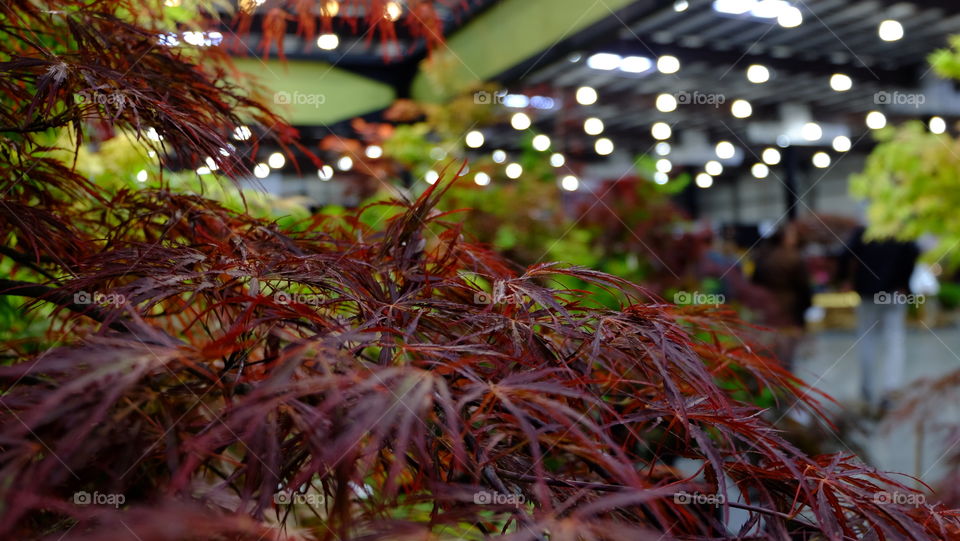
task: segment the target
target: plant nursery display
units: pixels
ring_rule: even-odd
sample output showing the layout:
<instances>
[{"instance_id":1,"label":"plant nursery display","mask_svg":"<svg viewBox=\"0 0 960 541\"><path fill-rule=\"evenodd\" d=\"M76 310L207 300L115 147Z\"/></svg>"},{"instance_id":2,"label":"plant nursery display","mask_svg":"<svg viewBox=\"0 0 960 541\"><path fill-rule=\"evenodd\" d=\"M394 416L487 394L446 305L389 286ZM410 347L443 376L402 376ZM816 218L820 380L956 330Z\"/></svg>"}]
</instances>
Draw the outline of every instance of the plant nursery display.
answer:
<instances>
[{"instance_id":1,"label":"plant nursery display","mask_svg":"<svg viewBox=\"0 0 960 541\"><path fill-rule=\"evenodd\" d=\"M685 283L657 253L681 269L691 254L676 254L679 213L661 189L644 178L606 184L605 211L571 197L533 206L558 179L535 147L519 151L529 182L518 182L484 200L466 170L482 172L487 163L453 163L414 190L405 185L356 209L311 210L248 189L259 146L268 142L318 168L326 166L261 98L226 77L232 61L221 49L205 45L214 8L181 0L11 1L1 8L5 48L0 53L0 271L0 539L103 540L511 540L810 539L959 539L960 518L921 483L868 466L851 454L810 455L787 441L760 401L828 423L823 405L829 398L794 375L757 345L762 332L719 303L678 305L659 298L666 285ZM235 28L241 33L260 22L263 55L295 29L308 39L331 23L335 4L355 24L392 42L400 3L378 0L323 2L241 0ZM434 147L428 133L450 136L474 110L439 109L432 125L356 126L374 131L389 158L420 175ZM438 48L436 1L409 0L406 31ZM583 227L571 239L539 251L559 230ZM372 164L381 174L404 174L392 164ZM341 139L319 150L347 148Z\"/></svg>"}]
</instances>

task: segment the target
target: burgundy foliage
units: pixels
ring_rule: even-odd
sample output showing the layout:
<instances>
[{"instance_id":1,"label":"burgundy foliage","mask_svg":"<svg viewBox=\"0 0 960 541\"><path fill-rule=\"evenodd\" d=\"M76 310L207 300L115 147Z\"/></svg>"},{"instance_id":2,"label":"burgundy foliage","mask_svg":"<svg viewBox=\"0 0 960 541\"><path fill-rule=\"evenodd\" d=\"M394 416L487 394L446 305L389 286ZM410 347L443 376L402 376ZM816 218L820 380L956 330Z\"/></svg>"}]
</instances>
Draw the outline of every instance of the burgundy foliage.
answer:
<instances>
[{"instance_id":1,"label":"burgundy foliage","mask_svg":"<svg viewBox=\"0 0 960 541\"><path fill-rule=\"evenodd\" d=\"M282 142L296 144L272 113L217 78L207 55L156 46L155 7L122 0L75 2L14 0L3 5L4 60L0 68L0 262L15 262L13 275L0 280L0 295L26 297L23 311L55 307L47 337L5 343L0 383L0 539L450 539L505 535L513 539L726 539L738 535L725 529L731 508L749 512L741 537L784 539L955 539L960 531L954 513L937 505L904 506L877 499L879 492L911 490L847 456L806 456L784 440L756 408L733 399L735 393L771 388L787 403L817 409L809 390L740 339L750 333L725 309L677 308L612 275L551 264L519 269L482 246L465 241L453 215L434 210L448 182L435 184L415 201L392 203L393 216L373 228L355 218L318 217L291 229L224 209L210 199L163 189L107 192L45 152L45 136L53 129L68 129L78 136L119 127L144 136L149 125L165 138L156 145L159 156L181 160L219 155L242 118L252 117ZM621 310L587 309L583 293L550 288L556 274L569 274L622 294ZM121 92L124 106L76 100L78 93ZM681 491L725 499L724 505L684 504ZM220 168L232 176L243 172L243 161L230 155ZM123 13L138 13L141 23L124 22Z\"/></svg>"}]
</instances>

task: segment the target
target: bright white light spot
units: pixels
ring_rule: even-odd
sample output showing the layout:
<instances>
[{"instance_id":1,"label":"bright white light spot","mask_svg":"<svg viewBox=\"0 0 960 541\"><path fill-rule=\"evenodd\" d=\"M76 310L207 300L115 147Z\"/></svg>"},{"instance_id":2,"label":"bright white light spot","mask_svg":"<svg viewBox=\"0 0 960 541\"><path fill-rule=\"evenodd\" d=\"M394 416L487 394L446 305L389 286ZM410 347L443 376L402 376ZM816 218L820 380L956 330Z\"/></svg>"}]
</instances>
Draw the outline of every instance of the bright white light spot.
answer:
<instances>
[{"instance_id":1,"label":"bright white light spot","mask_svg":"<svg viewBox=\"0 0 960 541\"><path fill-rule=\"evenodd\" d=\"M733 158L736 152L736 149L734 145L728 141L722 141L717 144L715 148L715 152L718 158L725 160Z\"/></svg>"},{"instance_id":2,"label":"bright white light spot","mask_svg":"<svg viewBox=\"0 0 960 541\"><path fill-rule=\"evenodd\" d=\"M766 148L762 153L762 158L763 162L769 165L775 165L780 163L781 159L781 152L774 148Z\"/></svg>"},{"instance_id":3,"label":"bright white light spot","mask_svg":"<svg viewBox=\"0 0 960 541\"><path fill-rule=\"evenodd\" d=\"M146 182L148 179L148 172L145 170L140 170L137 174L135 179L139 182Z\"/></svg>"},{"instance_id":4,"label":"bright white light spot","mask_svg":"<svg viewBox=\"0 0 960 541\"><path fill-rule=\"evenodd\" d=\"M820 125L814 122L807 122L801 129L801 134L804 139L808 141L817 141L821 139L823 134L822 129Z\"/></svg>"},{"instance_id":5,"label":"bright white light spot","mask_svg":"<svg viewBox=\"0 0 960 541\"><path fill-rule=\"evenodd\" d=\"M945 133L947 129L947 125L944 119L938 116L930 118L929 124L929 128L932 134L941 134Z\"/></svg>"},{"instance_id":6,"label":"bright white light spot","mask_svg":"<svg viewBox=\"0 0 960 541\"><path fill-rule=\"evenodd\" d=\"M850 139L845 136L841 135L834 138L832 142L832 146L836 152L845 152L849 151L852 147L852 143Z\"/></svg>"},{"instance_id":7,"label":"bright white light spot","mask_svg":"<svg viewBox=\"0 0 960 541\"><path fill-rule=\"evenodd\" d=\"M886 126L887 122L886 116L881 112L877 111L872 111L867 114L866 119L866 125L871 129L875 130L884 128Z\"/></svg>"},{"instance_id":8,"label":"bright white light spot","mask_svg":"<svg viewBox=\"0 0 960 541\"><path fill-rule=\"evenodd\" d=\"M718 12L723 13L737 15L743 14L751 10L756 5L756 0L715 0L713 3L713 9Z\"/></svg>"},{"instance_id":9,"label":"bright white light spot","mask_svg":"<svg viewBox=\"0 0 960 541\"><path fill-rule=\"evenodd\" d=\"M750 11L750 14L755 17L769 19L778 18L790 5L784 0L760 0L754 2L754 4Z\"/></svg>"},{"instance_id":10,"label":"bright white light spot","mask_svg":"<svg viewBox=\"0 0 960 541\"><path fill-rule=\"evenodd\" d=\"M714 181L712 176L706 173L702 172L695 177L695 182L698 187L706 189L712 186Z\"/></svg>"},{"instance_id":11,"label":"bright white light spot","mask_svg":"<svg viewBox=\"0 0 960 541\"><path fill-rule=\"evenodd\" d=\"M226 157L230 156L230 150L221 147L218 151L220 155ZM231 149L234 149L233 145L229 145Z\"/></svg>"},{"instance_id":12,"label":"bright white light spot","mask_svg":"<svg viewBox=\"0 0 960 541\"><path fill-rule=\"evenodd\" d=\"M511 125L514 129L519 130L525 130L531 126L531 120L529 116L524 113L520 112L515 114L511 117Z\"/></svg>"},{"instance_id":13,"label":"bright white light spot","mask_svg":"<svg viewBox=\"0 0 960 541\"><path fill-rule=\"evenodd\" d=\"M427 183L432 185L436 183L439 179L439 173L433 170L429 170L424 174L424 179Z\"/></svg>"},{"instance_id":14,"label":"bright white light spot","mask_svg":"<svg viewBox=\"0 0 960 541\"><path fill-rule=\"evenodd\" d=\"M217 164L213 159L212 157L206 157L205 159L205 163L208 169L212 170L210 171L215 171L219 169L219 168Z\"/></svg>"},{"instance_id":15,"label":"bright white light spot","mask_svg":"<svg viewBox=\"0 0 960 541\"><path fill-rule=\"evenodd\" d=\"M769 168L766 164L761 163L757 163L752 166L751 171L754 177L758 179L763 179L768 177L770 171Z\"/></svg>"},{"instance_id":16,"label":"bright white light spot","mask_svg":"<svg viewBox=\"0 0 960 541\"><path fill-rule=\"evenodd\" d=\"M651 133L654 138L658 140L665 140L670 138L672 134L672 130L670 126L663 122L658 122L653 124L651 128Z\"/></svg>"},{"instance_id":17,"label":"bright white light spot","mask_svg":"<svg viewBox=\"0 0 960 541\"><path fill-rule=\"evenodd\" d=\"M253 172L254 176L258 178L265 178L269 175L270 171L269 166L265 163L259 163L254 167Z\"/></svg>"},{"instance_id":18,"label":"bright white light spot","mask_svg":"<svg viewBox=\"0 0 960 541\"><path fill-rule=\"evenodd\" d=\"M387 19L391 21L397 21L400 17L402 13L402 8L399 2L393 1L389 1L386 5L384 16Z\"/></svg>"},{"instance_id":19,"label":"bright white light spot","mask_svg":"<svg viewBox=\"0 0 960 541\"><path fill-rule=\"evenodd\" d=\"M576 176L571 175L567 175L561 179L561 186L564 190L569 191L574 191L578 190L579 186L579 181Z\"/></svg>"},{"instance_id":20,"label":"bright white light spot","mask_svg":"<svg viewBox=\"0 0 960 541\"><path fill-rule=\"evenodd\" d=\"M196 169L196 173L199 175L206 175L211 174L211 170L207 167L206 166L202 166Z\"/></svg>"},{"instance_id":21,"label":"bright white light spot","mask_svg":"<svg viewBox=\"0 0 960 541\"><path fill-rule=\"evenodd\" d=\"M663 156L669 155L672 149L670 144L666 142L660 142L656 144L655 149L656 154Z\"/></svg>"},{"instance_id":22,"label":"bright white light spot","mask_svg":"<svg viewBox=\"0 0 960 541\"><path fill-rule=\"evenodd\" d=\"M466 134L465 138L465 142L468 147L473 148L478 148L482 146L485 140L484 135L479 131L474 130Z\"/></svg>"},{"instance_id":23,"label":"bright white light spot","mask_svg":"<svg viewBox=\"0 0 960 541\"><path fill-rule=\"evenodd\" d=\"M532 143L533 148L538 151L545 151L549 149L551 142L550 138L546 135L540 134L533 138Z\"/></svg>"},{"instance_id":24,"label":"bright white light spot","mask_svg":"<svg viewBox=\"0 0 960 541\"><path fill-rule=\"evenodd\" d=\"M146 135L149 140L156 141L160 141L164 138L157 132L155 128L151 127L147 129Z\"/></svg>"},{"instance_id":25,"label":"bright white light spot","mask_svg":"<svg viewBox=\"0 0 960 541\"><path fill-rule=\"evenodd\" d=\"M852 79L847 75L840 73L836 73L831 76L830 81L830 85L832 89L838 92L842 92L849 91L853 85Z\"/></svg>"},{"instance_id":26,"label":"bright white light spot","mask_svg":"<svg viewBox=\"0 0 960 541\"><path fill-rule=\"evenodd\" d=\"M513 162L506 166L505 171L507 177L511 179L517 179L523 174L523 170L522 166L518 163Z\"/></svg>"},{"instance_id":27,"label":"bright white light spot","mask_svg":"<svg viewBox=\"0 0 960 541\"><path fill-rule=\"evenodd\" d=\"M746 74L749 81L756 84L761 84L767 82L770 77L770 73L767 67L757 64L755 64L748 67Z\"/></svg>"},{"instance_id":28,"label":"bright white light spot","mask_svg":"<svg viewBox=\"0 0 960 541\"><path fill-rule=\"evenodd\" d=\"M495 150L492 154L492 158L495 163L504 163L507 158L506 152L502 150Z\"/></svg>"},{"instance_id":29,"label":"bright white light spot","mask_svg":"<svg viewBox=\"0 0 960 541\"><path fill-rule=\"evenodd\" d=\"M551 166L556 167L562 167L565 163L565 157L559 153L555 153L550 156L550 162Z\"/></svg>"},{"instance_id":30,"label":"bright white light spot","mask_svg":"<svg viewBox=\"0 0 960 541\"><path fill-rule=\"evenodd\" d=\"M576 101L582 105L591 105L597 102L598 96L596 91L594 88L585 86L577 89L576 94Z\"/></svg>"},{"instance_id":31,"label":"bright white light spot","mask_svg":"<svg viewBox=\"0 0 960 541\"><path fill-rule=\"evenodd\" d=\"M800 26L803 21L803 15L799 8L792 6L786 6L780 13L777 18L778 24L785 28L794 28Z\"/></svg>"},{"instance_id":32,"label":"bright white light spot","mask_svg":"<svg viewBox=\"0 0 960 541\"><path fill-rule=\"evenodd\" d=\"M814 153L812 160L814 166L820 168L825 168L830 166L831 160L830 156L825 152L821 152Z\"/></svg>"},{"instance_id":33,"label":"bright white light spot","mask_svg":"<svg viewBox=\"0 0 960 541\"><path fill-rule=\"evenodd\" d=\"M721 163L715 160L711 160L706 163L704 168L707 174L713 176L717 176L723 173L724 168Z\"/></svg>"},{"instance_id":34,"label":"bright white light spot","mask_svg":"<svg viewBox=\"0 0 960 541\"><path fill-rule=\"evenodd\" d=\"M383 150L381 146L375 145L369 145L365 150L365 154L368 158L373 159L379 159L383 154Z\"/></svg>"},{"instance_id":35,"label":"bright white light spot","mask_svg":"<svg viewBox=\"0 0 960 541\"><path fill-rule=\"evenodd\" d=\"M900 40L904 35L904 30L902 24L895 20L885 20L880 25L878 31L879 35L882 40L890 42Z\"/></svg>"},{"instance_id":36,"label":"bright white light spot","mask_svg":"<svg viewBox=\"0 0 960 541\"><path fill-rule=\"evenodd\" d=\"M619 68L623 60L619 55L608 53L597 53L587 58L587 65L593 69L608 71Z\"/></svg>"},{"instance_id":37,"label":"bright white light spot","mask_svg":"<svg viewBox=\"0 0 960 541\"><path fill-rule=\"evenodd\" d=\"M731 108L732 113L734 117L739 118L749 118L752 114L752 106L749 101L742 99L737 99L732 103Z\"/></svg>"},{"instance_id":38,"label":"bright white light spot","mask_svg":"<svg viewBox=\"0 0 960 541\"><path fill-rule=\"evenodd\" d=\"M599 138L595 143L595 150L599 155L604 156L611 154L614 150L614 143L608 138Z\"/></svg>"},{"instance_id":39,"label":"bright white light spot","mask_svg":"<svg viewBox=\"0 0 960 541\"><path fill-rule=\"evenodd\" d=\"M602 120L596 117L592 117L584 120L584 131L589 135L597 135L601 134L604 130L604 124Z\"/></svg>"},{"instance_id":40,"label":"bright white light spot","mask_svg":"<svg viewBox=\"0 0 960 541\"><path fill-rule=\"evenodd\" d=\"M665 173L661 172L657 172L653 174L653 179L656 184L661 185L666 184L669 180L669 176Z\"/></svg>"},{"instance_id":41,"label":"bright white light spot","mask_svg":"<svg viewBox=\"0 0 960 541\"><path fill-rule=\"evenodd\" d=\"M326 50L332 50L336 49L339 45L339 37L335 34L321 34L317 39L317 45L319 49Z\"/></svg>"},{"instance_id":42,"label":"bright white light spot","mask_svg":"<svg viewBox=\"0 0 960 541\"><path fill-rule=\"evenodd\" d=\"M657 161L656 166L657 171L661 173L669 173L673 168L672 164L670 160L664 158Z\"/></svg>"},{"instance_id":43,"label":"bright white light spot","mask_svg":"<svg viewBox=\"0 0 960 541\"><path fill-rule=\"evenodd\" d=\"M342 156L337 163L337 168L343 171L348 171L352 169L353 165L353 161L351 157L347 156Z\"/></svg>"},{"instance_id":44,"label":"bright white light spot","mask_svg":"<svg viewBox=\"0 0 960 541\"><path fill-rule=\"evenodd\" d=\"M252 135L250 128L246 126L240 126L234 129L233 135L234 139L239 140L248 140Z\"/></svg>"},{"instance_id":45,"label":"bright white light spot","mask_svg":"<svg viewBox=\"0 0 960 541\"><path fill-rule=\"evenodd\" d=\"M630 56L623 58L620 67L621 71L629 73L643 73L650 70L653 66L653 62L649 58L638 56Z\"/></svg>"},{"instance_id":46,"label":"bright white light spot","mask_svg":"<svg viewBox=\"0 0 960 541\"><path fill-rule=\"evenodd\" d=\"M665 55L659 57L657 61L657 67L658 71L664 74L672 74L677 73L680 69L680 60L671 55Z\"/></svg>"},{"instance_id":47,"label":"bright white light spot","mask_svg":"<svg viewBox=\"0 0 960 541\"><path fill-rule=\"evenodd\" d=\"M656 107L659 111L664 112L671 112L676 110L678 104L675 96L671 94L664 93L659 95L656 100Z\"/></svg>"},{"instance_id":48,"label":"bright white light spot","mask_svg":"<svg viewBox=\"0 0 960 541\"><path fill-rule=\"evenodd\" d=\"M329 165L324 165L317 171L318 177L321 181L328 181L332 179L334 172L333 168Z\"/></svg>"},{"instance_id":49,"label":"bright white light spot","mask_svg":"<svg viewBox=\"0 0 960 541\"><path fill-rule=\"evenodd\" d=\"M477 185L482 186L489 185L491 181L491 177L486 173L482 172L478 172L474 177L474 181Z\"/></svg>"},{"instance_id":50,"label":"bright white light spot","mask_svg":"<svg viewBox=\"0 0 960 541\"><path fill-rule=\"evenodd\" d=\"M336 0L328 0L322 5L321 11L324 16L331 17L335 17L339 12L339 2Z\"/></svg>"},{"instance_id":51,"label":"bright white light spot","mask_svg":"<svg viewBox=\"0 0 960 541\"><path fill-rule=\"evenodd\" d=\"M673 7L676 12L683 12L689 8L689 4L688 0L676 0Z\"/></svg>"},{"instance_id":52,"label":"bright white light spot","mask_svg":"<svg viewBox=\"0 0 960 541\"><path fill-rule=\"evenodd\" d=\"M512 108L523 108L527 107L530 103L530 99L528 96L521 94L508 94L502 98L502 103L506 106Z\"/></svg>"},{"instance_id":53,"label":"bright white light spot","mask_svg":"<svg viewBox=\"0 0 960 541\"><path fill-rule=\"evenodd\" d=\"M285 164L285 158L283 154L278 152L275 152L270 155L267 162L269 166L273 169L277 169L282 168Z\"/></svg>"}]
</instances>

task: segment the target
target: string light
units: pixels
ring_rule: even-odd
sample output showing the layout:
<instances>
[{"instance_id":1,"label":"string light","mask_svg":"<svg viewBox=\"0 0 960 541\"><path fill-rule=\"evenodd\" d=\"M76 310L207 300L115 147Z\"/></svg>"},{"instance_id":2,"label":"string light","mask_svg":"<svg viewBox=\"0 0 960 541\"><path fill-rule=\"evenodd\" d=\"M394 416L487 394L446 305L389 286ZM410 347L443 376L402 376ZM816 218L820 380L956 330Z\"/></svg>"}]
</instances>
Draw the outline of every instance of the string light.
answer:
<instances>
[{"instance_id":1,"label":"string light","mask_svg":"<svg viewBox=\"0 0 960 541\"><path fill-rule=\"evenodd\" d=\"M731 111L734 117L739 118L749 118L752 114L752 106L749 101L742 99L737 99L732 103L731 107Z\"/></svg>"},{"instance_id":2,"label":"string light","mask_svg":"<svg viewBox=\"0 0 960 541\"><path fill-rule=\"evenodd\" d=\"M336 49L339 45L339 37L335 34L321 34L317 39L317 45L319 49L326 50L332 50Z\"/></svg>"},{"instance_id":3,"label":"string light","mask_svg":"<svg viewBox=\"0 0 960 541\"><path fill-rule=\"evenodd\" d=\"M597 135L601 134L604 130L604 124L602 120L596 117L587 118L584 122L584 131L589 135Z\"/></svg>"},{"instance_id":4,"label":"string light","mask_svg":"<svg viewBox=\"0 0 960 541\"><path fill-rule=\"evenodd\" d=\"M849 151L852 147L852 143L850 139L845 136L841 135L834 138L832 142L832 146L836 152L845 152Z\"/></svg>"},{"instance_id":5,"label":"string light","mask_svg":"<svg viewBox=\"0 0 960 541\"><path fill-rule=\"evenodd\" d=\"M579 186L579 181L576 176L570 175L566 175L561 180L561 186L564 190L569 191L574 191L578 190Z\"/></svg>"},{"instance_id":6,"label":"string light","mask_svg":"<svg viewBox=\"0 0 960 541\"><path fill-rule=\"evenodd\" d=\"M762 153L762 158L763 162L769 165L775 165L780 163L781 159L781 153L777 149L771 148L766 148Z\"/></svg>"},{"instance_id":7,"label":"string light","mask_svg":"<svg viewBox=\"0 0 960 541\"><path fill-rule=\"evenodd\" d=\"M596 103L598 96L596 90L591 87L584 86L577 89L576 94L576 100L579 104L587 106Z\"/></svg>"},{"instance_id":8,"label":"string light","mask_svg":"<svg viewBox=\"0 0 960 541\"><path fill-rule=\"evenodd\" d=\"M938 116L930 118L929 124L929 128L932 134L941 134L945 133L947 128L946 121L942 118Z\"/></svg>"},{"instance_id":9,"label":"string light","mask_svg":"<svg viewBox=\"0 0 960 541\"><path fill-rule=\"evenodd\" d=\"M770 77L769 69L762 65L755 64L748 67L746 74L749 81L755 84L761 84L767 82Z\"/></svg>"},{"instance_id":10,"label":"string light","mask_svg":"<svg viewBox=\"0 0 960 541\"><path fill-rule=\"evenodd\" d=\"M546 135L540 134L533 138L532 143L533 148L538 151L545 151L549 149L551 142L550 138Z\"/></svg>"},{"instance_id":11,"label":"string light","mask_svg":"<svg viewBox=\"0 0 960 541\"><path fill-rule=\"evenodd\" d=\"M530 117L526 113L518 112L511 117L511 125L514 129L519 130L525 130L531 126L531 121Z\"/></svg>"},{"instance_id":12,"label":"string light","mask_svg":"<svg viewBox=\"0 0 960 541\"><path fill-rule=\"evenodd\" d=\"M769 175L770 169L766 164L762 163L757 163L752 166L751 171L754 177L758 179L765 179Z\"/></svg>"},{"instance_id":13,"label":"string light","mask_svg":"<svg viewBox=\"0 0 960 541\"><path fill-rule=\"evenodd\" d=\"M285 164L285 159L284 155L278 152L276 152L271 154L268 158L267 162L270 167L274 169L278 169L282 168Z\"/></svg>"},{"instance_id":14,"label":"string light","mask_svg":"<svg viewBox=\"0 0 960 541\"><path fill-rule=\"evenodd\" d=\"M323 165L317 172L318 176L321 181L328 181L332 179L334 172L333 168L329 165Z\"/></svg>"},{"instance_id":15,"label":"string light","mask_svg":"<svg viewBox=\"0 0 960 541\"><path fill-rule=\"evenodd\" d=\"M599 138L595 143L595 150L599 155L604 156L611 154L614 150L614 143L608 138Z\"/></svg>"},{"instance_id":16,"label":"string light","mask_svg":"<svg viewBox=\"0 0 960 541\"><path fill-rule=\"evenodd\" d=\"M669 139L672 135L672 131L671 127L667 124L663 122L656 122L651 128L651 132L652 136L656 139L661 140Z\"/></svg>"},{"instance_id":17,"label":"string light","mask_svg":"<svg viewBox=\"0 0 960 541\"><path fill-rule=\"evenodd\" d=\"M473 148L478 148L482 146L485 140L484 135L479 131L473 130L466 134L465 138L465 142L468 147Z\"/></svg>"}]
</instances>

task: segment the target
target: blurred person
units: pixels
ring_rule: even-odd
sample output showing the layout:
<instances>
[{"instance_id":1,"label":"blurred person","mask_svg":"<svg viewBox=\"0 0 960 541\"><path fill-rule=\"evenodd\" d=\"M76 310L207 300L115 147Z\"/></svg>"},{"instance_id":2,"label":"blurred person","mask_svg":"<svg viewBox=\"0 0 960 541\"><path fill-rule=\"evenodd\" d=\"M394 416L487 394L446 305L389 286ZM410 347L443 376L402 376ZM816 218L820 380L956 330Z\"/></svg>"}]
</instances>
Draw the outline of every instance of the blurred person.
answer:
<instances>
[{"instance_id":1,"label":"blurred person","mask_svg":"<svg viewBox=\"0 0 960 541\"><path fill-rule=\"evenodd\" d=\"M906 323L907 303L898 301L898 296L910 294L910 280L920 253L916 243L891 240L869 241L864 239L865 227L860 227L854 232L841 257L838 269L842 283L847 281L852 274L853 290L862 298L857 310L859 359L861 370L861 397L871 412L882 414L889 408L892 393L896 391L902 382L905 360ZM877 345L883 341L883 364L880 376L881 388L877 389L878 354Z\"/></svg>"},{"instance_id":2,"label":"blurred person","mask_svg":"<svg viewBox=\"0 0 960 541\"><path fill-rule=\"evenodd\" d=\"M774 305L768 312L766 324L778 330L774 345L774 351L785 367L792 370L796 349L803 336L805 329L805 313L812 303L812 291L810 279L805 263L799 248L799 240L796 227L792 223L784 226L768 238L765 244L756 255L755 270L753 276L753 282L770 292Z\"/></svg>"}]
</instances>

